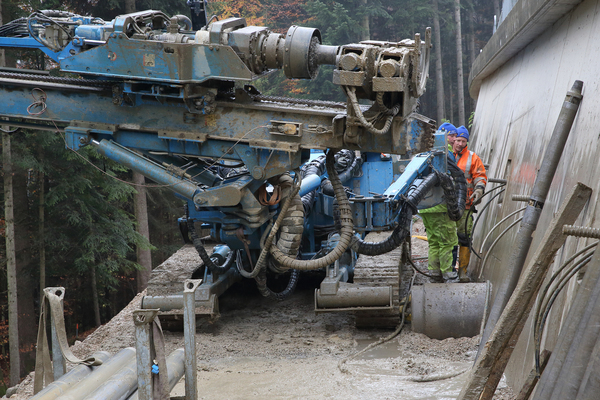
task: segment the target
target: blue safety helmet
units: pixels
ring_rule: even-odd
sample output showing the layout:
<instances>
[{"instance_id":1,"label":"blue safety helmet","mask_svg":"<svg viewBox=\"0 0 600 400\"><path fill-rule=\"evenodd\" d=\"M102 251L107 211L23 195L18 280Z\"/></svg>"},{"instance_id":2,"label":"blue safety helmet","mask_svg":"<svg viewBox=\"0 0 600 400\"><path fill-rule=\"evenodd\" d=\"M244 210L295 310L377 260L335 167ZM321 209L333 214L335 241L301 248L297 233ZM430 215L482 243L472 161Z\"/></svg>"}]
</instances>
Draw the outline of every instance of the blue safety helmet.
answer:
<instances>
[{"instance_id":1,"label":"blue safety helmet","mask_svg":"<svg viewBox=\"0 0 600 400\"><path fill-rule=\"evenodd\" d=\"M439 132L450 134L457 134L457 128L452 124L447 122L440 125L440 127L438 129Z\"/></svg>"},{"instance_id":2,"label":"blue safety helmet","mask_svg":"<svg viewBox=\"0 0 600 400\"><path fill-rule=\"evenodd\" d=\"M467 139L468 142L469 138L469 133L466 127L462 126L461 126L456 129L457 131L457 138L459 137L463 137Z\"/></svg>"}]
</instances>

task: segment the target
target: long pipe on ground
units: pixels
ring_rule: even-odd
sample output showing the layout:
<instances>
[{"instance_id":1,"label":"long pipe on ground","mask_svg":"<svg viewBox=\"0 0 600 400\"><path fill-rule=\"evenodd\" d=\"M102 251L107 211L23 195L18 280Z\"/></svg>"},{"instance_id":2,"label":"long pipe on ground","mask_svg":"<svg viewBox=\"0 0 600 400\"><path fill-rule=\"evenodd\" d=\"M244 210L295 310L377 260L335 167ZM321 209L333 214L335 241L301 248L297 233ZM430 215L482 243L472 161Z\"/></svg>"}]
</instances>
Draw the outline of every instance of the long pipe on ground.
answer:
<instances>
[{"instance_id":1,"label":"long pipe on ground","mask_svg":"<svg viewBox=\"0 0 600 400\"><path fill-rule=\"evenodd\" d=\"M90 374L82 380L75 384L65 393L60 396L60 400L79 400L85 398L86 396L94 391L131 360L135 360L135 349L130 347L123 349L105 363L99 366ZM46 400L45 397L39 400Z\"/></svg>"},{"instance_id":2,"label":"long pipe on ground","mask_svg":"<svg viewBox=\"0 0 600 400\"><path fill-rule=\"evenodd\" d=\"M509 260L507 267L507 279L503 280L499 287L490 311L480 344L478 357L488 339L517 284L527 256L532 240L532 235L535 230L562 153L582 98L581 94L583 85L582 81L577 80L567 94L561 110L531 193L528 205L523 216L523 220L518 231L513 248L513 253Z\"/></svg>"},{"instance_id":3,"label":"long pipe on ground","mask_svg":"<svg viewBox=\"0 0 600 400\"><path fill-rule=\"evenodd\" d=\"M70 389L70 387L83 379L97 369L99 366L78 365L59 379L51 383L35 395L29 400L54 400ZM93 354L92 357L105 363L109 359L110 355L108 352L102 351Z\"/></svg>"},{"instance_id":4,"label":"long pipe on ground","mask_svg":"<svg viewBox=\"0 0 600 400\"><path fill-rule=\"evenodd\" d=\"M179 348L172 352L167 358L166 363L167 367L168 377L169 390L172 390L182 377L184 374L185 369L184 366L185 352L183 348ZM138 393L136 389L136 392L131 395L128 400L138 400Z\"/></svg>"},{"instance_id":5,"label":"long pipe on ground","mask_svg":"<svg viewBox=\"0 0 600 400\"><path fill-rule=\"evenodd\" d=\"M137 371L136 358L132 356L125 365L105 381L95 390L84 398L84 400L107 400L126 399L137 389Z\"/></svg>"}]
</instances>

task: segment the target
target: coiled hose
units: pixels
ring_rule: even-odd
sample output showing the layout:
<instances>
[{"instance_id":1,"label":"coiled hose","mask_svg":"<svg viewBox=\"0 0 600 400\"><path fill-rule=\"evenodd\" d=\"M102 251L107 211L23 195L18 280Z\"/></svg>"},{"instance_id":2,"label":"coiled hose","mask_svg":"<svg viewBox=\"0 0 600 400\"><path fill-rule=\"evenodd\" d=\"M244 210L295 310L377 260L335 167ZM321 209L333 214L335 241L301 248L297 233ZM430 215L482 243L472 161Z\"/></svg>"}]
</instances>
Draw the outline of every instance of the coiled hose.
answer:
<instances>
[{"instance_id":1,"label":"coiled hose","mask_svg":"<svg viewBox=\"0 0 600 400\"><path fill-rule=\"evenodd\" d=\"M277 219L265 241L265 245L259 256L259 257L252 272L245 271L239 267L239 271L242 276L246 278L256 278L262 269L266 267L267 263L267 256L272 243L279 228L284 223L284 219L289 219L288 213L288 209L293 206L296 211L303 211L303 208L301 200L298 194L301 179L299 172L297 175L300 179L300 181L293 187L291 194L288 194L284 201ZM293 226L297 221L301 221L299 226L303 228L304 215L300 217L292 216L290 220L284 224L288 226ZM288 177L291 183L291 179L290 174L285 174L286 178L279 178L287 180ZM299 239L295 249L297 253L301 241ZM283 196L286 196L287 189L289 189L289 185L284 190ZM299 238L301 239L302 233L300 233Z\"/></svg>"},{"instance_id":2,"label":"coiled hose","mask_svg":"<svg viewBox=\"0 0 600 400\"><path fill-rule=\"evenodd\" d=\"M334 150L329 150L326 157L326 167L331 180L335 195L339 205L341 222L340 239L335 248L329 253L325 257L313 260L299 260L290 257L277 248L277 246L272 245L269 250L276 261L282 266L287 269L310 270L314 270L323 268L333 263L342 256L349 246L353 235L353 229L352 210L343 186L334 167Z\"/></svg>"},{"instance_id":3,"label":"coiled hose","mask_svg":"<svg viewBox=\"0 0 600 400\"><path fill-rule=\"evenodd\" d=\"M416 189L409 193L400 211L398 225L387 239L380 242L366 242L356 236L353 236L353 241L351 245L352 250L360 254L371 256L381 255L389 252L397 248L405 239L410 233L410 224L412 216L418 211L416 207L423 198L439 181L437 174L431 172L421 183Z\"/></svg>"}]
</instances>

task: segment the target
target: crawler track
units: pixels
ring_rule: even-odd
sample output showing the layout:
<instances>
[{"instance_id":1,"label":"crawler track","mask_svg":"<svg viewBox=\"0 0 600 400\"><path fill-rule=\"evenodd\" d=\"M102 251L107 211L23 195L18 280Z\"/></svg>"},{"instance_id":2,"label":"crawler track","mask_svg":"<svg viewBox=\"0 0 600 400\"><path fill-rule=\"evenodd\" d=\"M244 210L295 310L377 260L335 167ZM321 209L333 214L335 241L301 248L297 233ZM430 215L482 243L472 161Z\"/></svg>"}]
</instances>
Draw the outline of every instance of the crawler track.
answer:
<instances>
[{"instance_id":1,"label":"crawler track","mask_svg":"<svg viewBox=\"0 0 600 400\"><path fill-rule=\"evenodd\" d=\"M358 259L354 273L354 283L363 286L391 286L393 297L393 311L355 311L356 326L362 328L395 328L400 322L400 301L408 294L409 283L413 273L412 269L405 261L404 257L410 253L410 246L404 244L391 252L381 255L372 257L362 256ZM371 242L378 242L384 240L391 232L372 232L367 235L365 240Z\"/></svg>"}]
</instances>

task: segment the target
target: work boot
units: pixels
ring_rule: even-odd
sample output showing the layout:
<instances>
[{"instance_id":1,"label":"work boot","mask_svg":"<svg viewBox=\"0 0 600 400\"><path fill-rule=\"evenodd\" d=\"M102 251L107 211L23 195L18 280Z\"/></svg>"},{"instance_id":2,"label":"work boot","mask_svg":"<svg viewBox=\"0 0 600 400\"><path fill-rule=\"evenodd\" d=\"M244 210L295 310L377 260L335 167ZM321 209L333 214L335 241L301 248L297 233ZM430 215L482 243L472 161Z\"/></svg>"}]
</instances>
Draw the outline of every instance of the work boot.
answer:
<instances>
[{"instance_id":1,"label":"work boot","mask_svg":"<svg viewBox=\"0 0 600 400\"><path fill-rule=\"evenodd\" d=\"M458 275L461 283L467 283L471 281L467 274L467 269L470 259L470 248L465 246L460 246L459 251L459 260Z\"/></svg>"},{"instance_id":2,"label":"work boot","mask_svg":"<svg viewBox=\"0 0 600 400\"><path fill-rule=\"evenodd\" d=\"M433 270L429 269L428 272L429 276L430 274L430 279L431 283L439 283L443 281L442 274L440 270L439 269Z\"/></svg>"},{"instance_id":3,"label":"work boot","mask_svg":"<svg viewBox=\"0 0 600 400\"><path fill-rule=\"evenodd\" d=\"M458 283L459 281L459 279L457 273L453 270L448 271L450 272L446 272L442 273L442 278L443 276L444 283Z\"/></svg>"}]
</instances>

